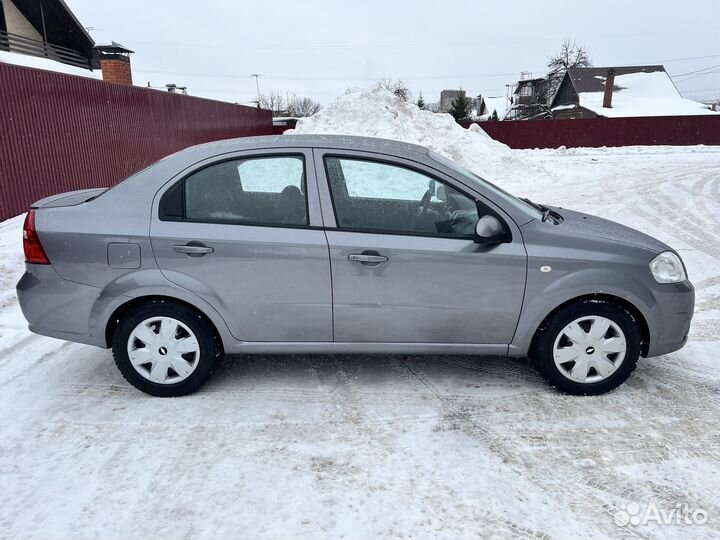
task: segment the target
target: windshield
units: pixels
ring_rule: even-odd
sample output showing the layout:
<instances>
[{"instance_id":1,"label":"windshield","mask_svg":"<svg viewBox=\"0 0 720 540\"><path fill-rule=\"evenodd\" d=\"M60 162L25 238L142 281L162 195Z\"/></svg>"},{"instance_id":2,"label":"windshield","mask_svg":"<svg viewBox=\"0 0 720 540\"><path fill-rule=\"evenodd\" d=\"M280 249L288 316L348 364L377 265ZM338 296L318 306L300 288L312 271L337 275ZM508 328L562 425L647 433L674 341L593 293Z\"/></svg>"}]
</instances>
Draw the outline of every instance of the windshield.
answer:
<instances>
[{"instance_id":1,"label":"windshield","mask_svg":"<svg viewBox=\"0 0 720 540\"><path fill-rule=\"evenodd\" d=\"M498 187L474 173L462 167L453 161L437 153L430 151L429 157L454 171L472 183L478 184L492 193L505 202L511 205L525 214L532 219L541 219L543 216L542 212L531 205Z\"/></svg>"}]
</instances>

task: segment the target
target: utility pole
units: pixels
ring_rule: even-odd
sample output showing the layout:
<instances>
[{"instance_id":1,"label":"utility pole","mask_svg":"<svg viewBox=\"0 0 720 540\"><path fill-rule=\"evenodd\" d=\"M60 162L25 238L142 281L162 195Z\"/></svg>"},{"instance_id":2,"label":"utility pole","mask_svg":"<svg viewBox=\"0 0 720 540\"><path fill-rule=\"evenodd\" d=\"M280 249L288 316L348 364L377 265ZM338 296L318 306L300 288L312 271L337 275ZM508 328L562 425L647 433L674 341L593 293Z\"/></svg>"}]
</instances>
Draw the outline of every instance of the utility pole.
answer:
<instances>
[{"instance_id":1,"label":"utility pole","mask_svg":"<svg viewBox=\"0 0 720 540\"><path fill-rule=\"evenodd\" d=\"M259 80L260 74L254 73L256 74L251 74L251 77L254 77L256 81L257 99L258 108L260 105L260 97L259 84Z\"/></svg>"}]
</instances>

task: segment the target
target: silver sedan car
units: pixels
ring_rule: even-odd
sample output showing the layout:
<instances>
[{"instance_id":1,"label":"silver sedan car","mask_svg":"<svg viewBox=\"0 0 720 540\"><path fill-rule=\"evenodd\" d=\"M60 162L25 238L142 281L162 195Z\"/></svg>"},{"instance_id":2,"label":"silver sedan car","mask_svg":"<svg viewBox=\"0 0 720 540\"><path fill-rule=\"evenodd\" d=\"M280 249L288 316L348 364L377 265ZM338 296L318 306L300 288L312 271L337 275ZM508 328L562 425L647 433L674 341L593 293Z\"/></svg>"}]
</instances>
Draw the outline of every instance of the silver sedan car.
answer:
<instances>
[{"instance_id":1,"label":"silver sedan car","mask_svg":"<svg viewBox=\"0 0 720 540\"><path fill-rule=\"evenodd\" d=\"M641 357L661 355L680 349L686 342L694 305L694 291L679 255L664 243L637 231L597 217L516 198L447 159L423 147L387 140L338 136L294 136L286 135L221 141L188 148L162 160L113 187L60 194L34 203L23 226L26 270L16 289L31 332L112 349L118 369L133 386L155 396L180 396L200 388L226 354L321 353L389 353L529 356L546 380L561 391L580 395L601 394L625 382Z\"/></svg>"}]
</instances>

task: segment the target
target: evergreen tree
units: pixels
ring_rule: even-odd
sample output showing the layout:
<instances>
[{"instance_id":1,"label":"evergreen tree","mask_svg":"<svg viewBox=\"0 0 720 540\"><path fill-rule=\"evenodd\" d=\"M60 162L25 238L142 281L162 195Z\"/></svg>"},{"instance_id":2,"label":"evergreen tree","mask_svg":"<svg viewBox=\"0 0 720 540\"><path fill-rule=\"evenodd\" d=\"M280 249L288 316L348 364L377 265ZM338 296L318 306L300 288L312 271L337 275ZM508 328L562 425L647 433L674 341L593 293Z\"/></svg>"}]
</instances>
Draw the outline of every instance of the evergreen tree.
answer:
<instances>
[{"instance_id":1,"label":"evergreen tree","mask_svg":"<svg viewBox=\"0 0 720 540\"><path fill-rule=\"evenodd\" d=\"M465 92L461 92L451 103L450 113L455 119L457 121L465 119L469 116L472 105L471 101L465 94Z\"/></svg>"},{"instance_id":2,"label":"evergreen tree","mask_svg":"<svg viewBox=\"0 0 720 540\"><path fill-rule=\"evenodd\" d=\"M499 119L498 115L496 110L493 110L493 112L489 119L489 120L494 121L498 121Z\"/></svg>"},{"instance_id":3,"label":"evergreen tree","mask_svg":"<svg viewBox=\"0 0 720 540\"><path fill-rule=\"evenodd\" d=\"M427 109L427 105L424 100L421 91L420 93L416 104L421 110L425 110Z\"/></svg>"}]
</instances>

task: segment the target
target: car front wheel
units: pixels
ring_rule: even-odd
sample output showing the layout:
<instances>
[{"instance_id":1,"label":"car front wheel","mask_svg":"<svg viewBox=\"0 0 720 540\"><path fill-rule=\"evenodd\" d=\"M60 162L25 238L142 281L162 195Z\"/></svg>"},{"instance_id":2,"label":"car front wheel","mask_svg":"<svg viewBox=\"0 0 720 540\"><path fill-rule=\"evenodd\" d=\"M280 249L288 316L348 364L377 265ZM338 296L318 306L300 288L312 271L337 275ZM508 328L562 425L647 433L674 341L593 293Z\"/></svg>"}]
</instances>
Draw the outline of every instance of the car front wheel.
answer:
<instances>
[{"instance_id":1,"label":"car front wheel","mask_svg":"<svg viewBox=\"0 0 720 540\"><path fill-rule=\"evenodd\" d=\"M636 367L642 345L642 335L634 316L621 306L605 300L585 300L564 307L547 319L536 336L531 354L542 376L552 385L563 392L576 395L598 395L614 389L623 383Z\"/></svg>"},{"instance_id":2,"label":"car front wheel","mask_svg":"<svg viewBox=\"0 0 720 540\"><path fill-rule=\"evenodd\" d=\"M114 335L112 347L116 365L128 382L143 392L159 397L175 397L189 394L203 385L212 374L223 355L219 340L210 322L203 316L185 305L163 301L152 301L129 311L120 320Z\"/></svg>"}]
</instances>

